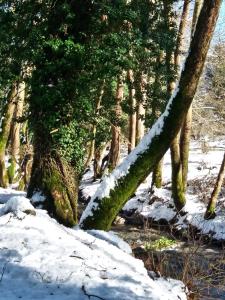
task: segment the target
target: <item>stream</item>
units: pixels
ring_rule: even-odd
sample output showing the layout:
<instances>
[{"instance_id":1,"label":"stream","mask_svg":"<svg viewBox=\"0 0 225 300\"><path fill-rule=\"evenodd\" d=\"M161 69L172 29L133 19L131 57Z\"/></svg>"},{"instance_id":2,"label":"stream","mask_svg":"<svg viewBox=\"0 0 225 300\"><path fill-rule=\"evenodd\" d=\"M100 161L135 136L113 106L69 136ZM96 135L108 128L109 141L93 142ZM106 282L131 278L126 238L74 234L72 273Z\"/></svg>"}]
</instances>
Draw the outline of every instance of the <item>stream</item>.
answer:
<instances>
[{"instance_id":1,"label":"stream","mask_svg":"<svg viewBox=\"0 0 225 300\"><path fill-rule=\"evenodd\" d=\"M145 266L148 270L154 270L158 276L163 276L181 280L186 284L191 292L188 299L201 300L206 300L225 299L225 251L222 246L209 246L204 244L200 241L185 241L185 242L178 240L172 235L166 231L164 227L155 229L149 228L145 229L130 225L116 225L111 229L115 232L122 238L129 243L133 251L135 257L140 259L144 262ZM163 235L166 239L175 240L173 245L167 248L159 249L148 249L147 246L162 238Z\"/></svg>"}]
</instances>

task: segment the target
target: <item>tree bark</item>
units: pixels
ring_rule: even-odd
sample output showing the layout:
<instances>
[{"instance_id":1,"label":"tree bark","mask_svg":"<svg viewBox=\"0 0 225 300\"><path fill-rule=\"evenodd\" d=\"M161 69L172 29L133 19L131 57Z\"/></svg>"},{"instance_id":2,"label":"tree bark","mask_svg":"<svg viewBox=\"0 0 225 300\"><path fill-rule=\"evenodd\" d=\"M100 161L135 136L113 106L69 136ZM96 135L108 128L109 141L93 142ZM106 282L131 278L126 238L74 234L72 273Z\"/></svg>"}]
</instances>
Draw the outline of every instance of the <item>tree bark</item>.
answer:
<instances>
[{"instance_id":1,"label":"tree bark","mask_svg":"<svg viewBox=\"0 0 225 300\"><path fill-rule=\"evenodd\" d=\"M132 70L128 70L128 74L127 75L128 79L129 97L129 106L130 110L129 117L129 134L128 149L128 153L129 153L135 148L136 140L136 101L135 96L134 79L133 72Z\"/></svg>"},{"instance_id":2,"label":"tree bark","mask_svg":"<svg viewBox=\"0 0 225 300\"><path fill-rule=\"evenodd\" d=\"M5 105L2 121L0 135L0 186L3 187L7 187L8 185L8 178L7 171L5 165L5 153L7 144L9 137L12 119L17 99L17 83L14 83L11 88L11 90L8 96L7 102Z\"/></svg>"},{"instance_id":3,"label":"tree bark","mask_svg":"<svg viewBox=\"0 0 225 300\"><path fill-rule=\"evenodd\" d=\"M9 169L8 167L8 171L9 183L13 183L15 176L16 171L16 167L19 162L20 148L20 135L21 123L17 121L21 118L23 114L23 109L25 98L25 82L20 82L18 85L18 89L17 98L14 116L15 121L14 119L12 126L11 135L11 163Z\"/></svg>"},{"instance_id":4,"label":"tree bark","mask_svg":"<svg viewBox=\"0 0 225 300\"><path fill-rule=\"evenodd\" d=\"M44 130L37 126L34 130L34 157L30 182L28 188L27 197L30 198L37 192L41 192L46 198L46 210L61 223L67 226L74 226L77 222L77 204L78 184L78 180L74 171L65 160L64 161L52 146L52 141L51 136L48 136Z\"/></svg>"},{"instance_id":5,"label":"tree bark","mask_svg":"<svg viewBox=\"0 0 225 300\"><path fill-rule=\"evenodd\" d=\"M180 153L180 134L179 132L173 141L172 141L170 149L171 155L172 177L172 196L174 200L175 207L179 210L183 208L186 202L185 196L183 179L182 172L182 165ZM181 59L180 59L183 47L184 41L184 37L187 23L188 15L190 4L190 0L184 0L183 9L180 23L178 33L176 49L174 55L174 62L177 69L177 74L179 74L180 65Z\"/></svg>"},{"instance_id":6,"label":"tree bark","mask_svg":"<svg viewBox=\"0 0 225 300\"><path fill-rule=\"evenodd\" d=\"M118 165L120 157L121 139L121 133L120 122L122 113L121 104L121 103L123 99L124 91L124 87L123 78L121 75L118 79L116 92L115 101L115 118L111 127L112 137L109 160L109 170L111 170L111 171Z\"/></svg>"},{"instance_id":7,"label":"tree bark","mask_svg":"<svg viewBox=\"0 0 225 300\"><path fill-rule=\"evenodd\" d=\"M188 167L189 153L191 136L192 126L192 104L189 109L183 125L181 130L180 149L182 165L182 177L183 181L184 191L185 192L187 187ZM201 9L203 4L203 0L195 0L195 5L192 23L192 35L193 37L196 27L196 26Z\"/></svg>"},{"instance_id":8,"label":"tree bark","mask_svg":"<svg viewBox=\"0 0 225 300\"><path fill-rule=\"evenodd\" d=\"M219 172L215 186L211 195L210 201L209 201L205 215L205 219L213 219L216 215L215 211L216 207L216 205L219 193L220 193L224 178L225 174L225 152L224 155L223 159Z\"/></svg>"},{"instance_id":9,"label":"tree bark","mask_svg":"<svg viewBox=\"0 0 225 300\"><path fill-rule=\"evenodd\" d=\"M143 74L142 73L137 75L137 84L136 82L137 90L137 98L138 96L137 103L136 123L136 145L138 144L143 137L145 133L145 120L144 122L145 116L145 112L146 92L146 82Z\"/></svg>"},{"instance_id":10,"label":"tree bark","mask_svg":"<svg viewBox=\"0 0 225 300\"><path fill-rule=\"evenodd\" d=\"M90 164L95 155L95 140L97 128L97 123L95 122L92 126L92 139L90 143L88 155L87 159L85 163L84 169L86 169ZM100 94L96 102L95 114L95 118L97 119L99 115L99 112L103 95L104 93L104 82L101 88L100 93Z\"/></svg>"},{"instance_id":11,"label":"tree bark","mask_svg":"<svg viewBox=\"0 0 225 300\"><path fill-rule=\"evenodd\" d=\"M105 178L96 193L92 198L82 216L80 222L80 226L85 229L92 228L109 230L114 219L124 204L153 169L168 149L172 141L177 134L180 128L194 97L203 68L209 46L218 16L221 3L221 0L214 0L210 1L205 1L198 22L194 36L192 40L188 57L181 75L178 87L171 98L164 113L151 129L141 142L127 157L120 166L115 169L110 176Z\"/></svg>"},{"instance_id":12,"label":"tree bark","mask_svg":"<svg viewBox=\"0 0 225 300\"><path fill-rule=\"evenodd\" d=\"M157 164L154 169L152 173L152 185L151 189L153 189L154 185L157 188L161 188L162 186L163 181L162 176L163 159L163 157Z\"/></svg>"}]
</instances>

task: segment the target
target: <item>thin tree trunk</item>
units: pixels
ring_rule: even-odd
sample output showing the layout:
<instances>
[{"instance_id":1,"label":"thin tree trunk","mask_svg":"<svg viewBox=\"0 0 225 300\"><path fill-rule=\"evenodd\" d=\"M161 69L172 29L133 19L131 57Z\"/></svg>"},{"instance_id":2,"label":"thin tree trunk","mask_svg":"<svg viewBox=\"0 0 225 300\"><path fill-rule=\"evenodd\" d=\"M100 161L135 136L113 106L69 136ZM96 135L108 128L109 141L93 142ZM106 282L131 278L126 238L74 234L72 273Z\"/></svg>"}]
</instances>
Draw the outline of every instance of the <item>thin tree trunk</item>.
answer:
<instances>
[{"instance_id":1,"label":"thin tree trunk","mask_svg":"<svg viewBox=\"0 0 225 300\"><path fill-rule=\"evenodd\" d=\"M67 226L74 226L77 222L77 204L78 184L78 180L73 168L69 166L67 162L61 158L59 154L52 148L52 141L51 136L48 136L45 131L37 126L34 130L34 156L32 169L30 182L28 188L27 197L30 198L37 192L41 192L46 198L46 208L50 214L60 222Z\"/></svg>"},{"instance_id":2,"label":"thin tree trunk","mask_svg":"<svg viewBox=\"0 0 225 300\"><path fill-rule=\"evenodd\" d=\"M153 191L154 186L157 188L161 188L162 186L162 173L163 161L163 157L156 165L152 173L152 179L151 190ZM151 105L152 111L152 117L154 118L154 122L156 121L159 116L160 116L161 112L157 106L156 100L154 101L152 101L152 107ZM160 75L157 71L156 74L154 84L154 88L153 86L156 96L158 90L161 89ZM163 52L161 52L157 59L157 67L158 69L161 65L163 60Z\"/></svg>"},{"instance_id":3,"label":"thin tree trunk","mask_svg":"<svg viewBox=\"0 0 225 300\"><path fill-rule=\"evenodd\" d=\"M136 123L136 145L138 144L143 137L145 133L145 113L146 93L146 82L144 74L138 74L137 78L137 82L136 84L138 91L137 95L139 99L138 98L137 104Z\"/></svg>"},{"instance_id":4,"label":"thin tree trunk","mask_svg":"<svg viewBox=\"0 0 225 300\"><path fill-rule=\"evenodd\" d=\"M189 109L186 117L181 131L180 148L181 157L182 165L182 177L183 181L184 191L185 193L187 186L188 167L189 153L190 145L192 126L192 104ZM203 0L195 0L195 5L192 23L192 35L193 37L196 27L196 26L201 9L203 4Z\"/></svg>"},{"instance_id":5,"label":"thin tree trunk","mask_svg":"<svg viewBox=\"0 0 225 300\"><path fill-rule=\"evenodd\" d=\"M192 40L188 57L181 75L178 87L171 98L164 113L151 129L145 136L142 141L112 173L110 176L104 179L95 195L92 198L82 216L80 222L80 226L85 229L92 228L109 230L114 219L129 198L153 169L163 156L168 149L172 141L179 131L180 128L194 97L204 65L209 46L218 16L221 4L221 0L214 0L210 1L205 1L198 22L194 36Z\"/></svg>"},{"instance_id":6,"label":"thin tree trunk","mask_svg":"<svg viewBox=\"0 0 225 300\"><path fill-rule=\"evenodd\" d=\"M133 72L132 70L128 70L128 74L127 74L129 85L129 107L131 111L130 110L129 119L129 134L128 149L128 153L129 153L135 148L136 140L136 101L135 96L134 79Z\"/></svg>"},{"instance_id":7,"label":"thin tree trunk","mask_svg":"<svg viewBox=\"0 0 225 300\"><path fill-rule=\"evenodd\" d=\"M8 140L10 132L11 124L16 103L17 99L17 83L14 83L11 88L11 90L8 96L8 99L4 109L2 120L0 135L0 186L3 187L7 187L8 185L8 178L7 171L5 165L5 153Z\"/></svg>"},{"instance_id":8,"label":"thin tree trunk","mask_svg":"<svg viewBox=\"0 0 225 300\"><path fill-rule=\"evenodd\" d=\"M86 161L85 164L84 169L86 169L90 164L95 155L95 140L96 136L97 126L96 121L92 126L92 139L90 143L88 156ZM97 118L98 117L101 104L102 99L104 92L104 82L101 88L100 93L100 94L98 98L96 103L95 114L95 118Z\"/></svg>"},{"instance_id":9,"label":"thin tree trunk","mask_svg":"<svg viewBox=\"0 0 225 300\"><path fill-rule=\"evenodd\" d=\"M13 183L16 171L16 167L19 162L20 150L20 135L21 123L17 121L21 118L23 113L23 109L25 98L25 82L20 82L18 85L18 89L16 106L14 116L15 119L12 125L11 138L11 163L9 169L8 167L8 171L9 183Z\"/></svg>"},{"instance_id":10,"label":"thin tree trunk","mask_svg":"<svg viewBox=\"0 0 225 300\"><path fill-rule=\"evenodd\" d=\"M109 170L111 171L118 165L120 157L121 139L121 133L120 122L122 113L121 104L121 103L123 99L124 89L124 85L122 76L121 75L118 79L116 92L115 101L115 119L111 127L112 137L111 145L110 149L109 166Z\"/></svg>"},{"instance_id":11,"label":"thin tree trunk","mask_svg":"<svg viewBox=\"0 0 225 300\"><path fill-rule=\"evenodd\" d=\"M205 219L213 219L216 215L215 211L216 207L216 205L219 193L220 193L224 178L225 174L225 152L224 155L223 159L215 185L209 202L207 208L205 215Z\"/></svg>"},{"instance_id":12,"label":"thin tree trunk","mask_svg":"<svg viewBox=\"0 0 225 300\"><path fill-rule=\"evenodd\" d=\"M172 176L172 196L174 200L175 207L179 210L183 208L186 202L184 188L182 172L182 164L180 154L180 134L179 132L173 141L172 141L170 149L171 154ZM178 33L176 49L174 55L174 62L177 69L177 73L179 73L180 64L181 60L181 53L184 45L184 37L187 24L189 9L190 4L190 0L184 0L183 9L179 28ZM172 84L171 87L172 89Z\"/></svg>"}]
</instances>

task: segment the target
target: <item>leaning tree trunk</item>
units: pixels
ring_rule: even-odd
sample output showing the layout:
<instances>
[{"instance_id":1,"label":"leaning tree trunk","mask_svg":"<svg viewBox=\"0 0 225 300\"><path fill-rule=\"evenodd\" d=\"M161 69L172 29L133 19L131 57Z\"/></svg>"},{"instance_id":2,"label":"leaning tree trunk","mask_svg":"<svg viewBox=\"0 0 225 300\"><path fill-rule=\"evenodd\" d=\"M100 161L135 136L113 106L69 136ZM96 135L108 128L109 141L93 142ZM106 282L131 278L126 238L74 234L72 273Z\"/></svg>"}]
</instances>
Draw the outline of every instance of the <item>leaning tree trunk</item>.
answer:
<instances>
[{"instance_id":1,"label":"leaning tree trunk","mask_svg":"<svg viewBox=\"0 0 225 300\"><path fill-rule=\"evenodd\" d=\"M185 196L183 179L182 172L182 165L180 153L180 133L178 133L172 142L170 148L171 154L172 176L172 197L174 201L175 207L179 210L183 208L186 202ZM190 0L184 0L183 9L180 23L178 32L176 49L174 55L174 64L177 69L177 73L179 73L180 64L182 51L184 42L184 38L188 17L189 8L190 4Z\"/></svg>"},{"instance_id":2,"label":"leaning tree trunk","mask_svg":"<svg viewBox=\"0 0 225 300\"><path fill-rule=\"evenodd\" d=\"M17 99L17 83L14 83L11 88L4 110L2 118L2 121L0 135L0 186L3 187L7 187L8 185L8 178L7 171L5 165L5 153L8 140L10 132L11 124L15 107L15 106Z\"/></svg>"},{"instance_id":3,"label":"leaning tree trunk","mask_svg":"<svg viewBox=\"0 0 225 300\"><path fill-rule=\"evenodd\" d=\"M122 76L121 75L118 79L116 92L115 101L115 118L113 122L111 127L112 137L110 150L109 165L109 170L111 170L111 171L118 165L120 157L121 139L121 131L120 124L122 112L121 105L121 103L123 99L124 89L124 85Z\"/></svg>"},{"instance_id":4,"label":"leaning tree trunk","mask_svg":"<svg viewBox=\"0 0 225 300\"><path fill-rule=\"evenodd\" d=\"M46 130L36 127L34 130L34 156L30 182L27 194L28 198L32 198L35 193L40 192L46 197L46 208L50 214L60 222L67 226L74 226L77 222L77 205L78 183L76 175L71 167L58 153L53 147L51 136L46 135Z\"/></svg>"},{"instance_id":5,"label":"leaning tree trunk","mask_svg":"<svg viewBox=\"0 0 225 300\"><path fill-rule=\"evenodd\" d=\"M9 183L13 183L15 176L16 171L16 167L19 162L20 148L20 137L21 121L19 120L22 116L23 112L23 108L25 99L25 82L20 82L18 85L17 101L16 104L13 123L12 125L11 138L11 163L9 169L8 167L8 171Z\"/></svg>"},{"instance_id":6,"label":"leaning tree trunk","mask_svg":"<svg viewBox=\"0 0 225 300\"><path fill-rule=\"evenodd\" d=\"M211 219L215 217L216 216L215 212L217 199L219 194L220 193L224 178L225 174L225 152L224 155L222 163L220 169L215 186L211 195L210 201L209 201L205 215L205 219Z\"/></svg>"},{"instance_id":7,"label":"leaning tree trunk","mask_svg":"<svg viewBox=\"0 0 225 300\"><path fill-rule=\"evenodd\" d=\"M135 149L126 158L109 176L105 178L92 198L82 216L80 222L80 226L85 229L92 228L109 230L114 219L129 198L153 169L156 164L163 156L168 149L172 141L177 134L180 128L194 97L203 68L209 46L218 16L221 3L221 0L213 0L211 1L205 1L198 22L194 36L192 40L188 57L177 88L170 100L165 111Z\"/></svg>"},{"instance_id":8,"label":"leaning tree trunk","mask_svg":"<svg viewBox=\"0 0 225 300\"><path fill-rule=\"evenodd\" d=\"M133 72L132 70L128 70L128 79L129 97L129 106L130 110L129 117L129 134L128 149L128 153L129 153L135 148L136 142L136 101L135 96L134 79Z\"/></svg>"},{"instance_id":9,"label":"leaning tree trunk","mask_svg":"<svg viewBox=\"0 0 225 300\"><path fill-rule=\"evenodd\" d=\"M187 185L188 167L189 153L191 136L192 126L192 104L189 109L183 125L181 130L180 149L182 165L182 177L183 181L184 191L186 191ZM192 23L192 35L193 37L196 27L196 26L201 9L204 1L202 0L195 0L195 5Z\"/></svg>"}]
</instances>

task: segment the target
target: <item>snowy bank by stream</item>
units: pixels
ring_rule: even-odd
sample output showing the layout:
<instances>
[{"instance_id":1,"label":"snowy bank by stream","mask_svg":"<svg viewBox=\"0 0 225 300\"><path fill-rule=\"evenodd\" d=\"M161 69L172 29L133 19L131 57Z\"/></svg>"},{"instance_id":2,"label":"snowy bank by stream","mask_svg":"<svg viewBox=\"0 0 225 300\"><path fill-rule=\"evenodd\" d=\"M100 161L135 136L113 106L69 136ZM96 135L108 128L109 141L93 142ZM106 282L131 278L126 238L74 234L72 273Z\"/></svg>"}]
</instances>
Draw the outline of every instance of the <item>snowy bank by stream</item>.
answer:
<instances>
[{"instance_id":1,"label":"snowy bank by stream","mask_svg":"<svg viewBox=\"0 0 225 300\"><path fill-rule=\"evenodd\" d=\"M18 196L11 199L8 203L0 205L1 214L0 221L0 228L1 232L0 241L0 299L8 300L23 299L27 300L34 299L74 300L99 299L109 300L118 299L129 300L136 299L145 300L149 299L162 300L186 299L183 284L176 280L159 278L154 280L149 277L142 261L136 259L126 252L130 251L128 245L113 234L101 232L85 232L79 229L69 229L59 224L48 216L44 210L35 210L36 215L30 213L33 209L30 203L23 197ZM126 250L125 252L119 248Z\"/></svg>"}]
</instances>

